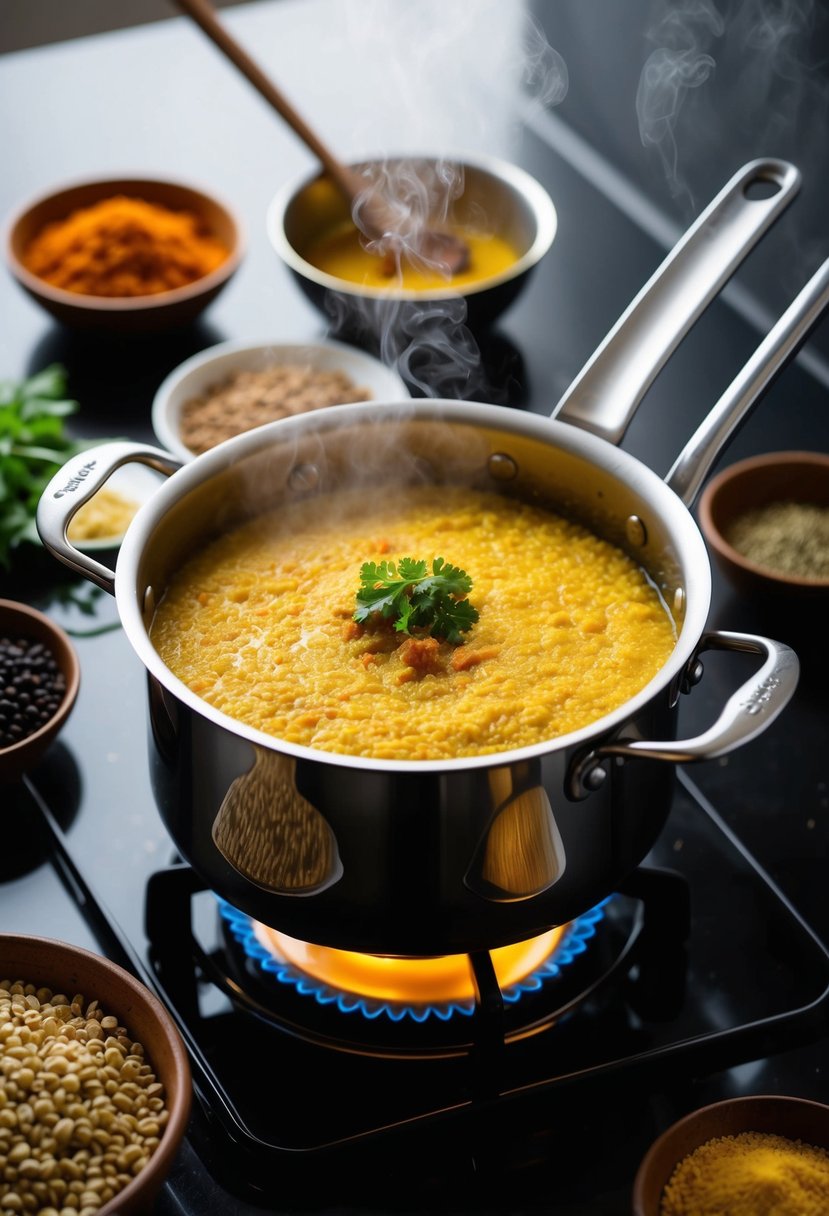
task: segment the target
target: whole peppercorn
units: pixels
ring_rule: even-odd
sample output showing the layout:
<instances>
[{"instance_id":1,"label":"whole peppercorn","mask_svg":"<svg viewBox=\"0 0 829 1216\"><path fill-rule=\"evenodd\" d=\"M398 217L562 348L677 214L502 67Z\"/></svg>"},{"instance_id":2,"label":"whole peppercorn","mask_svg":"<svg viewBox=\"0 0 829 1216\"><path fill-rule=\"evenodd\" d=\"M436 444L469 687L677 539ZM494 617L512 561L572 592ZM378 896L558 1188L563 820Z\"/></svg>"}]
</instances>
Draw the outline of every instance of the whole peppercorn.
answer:
<instances>
[{"instance_id":1,"label":"whole peppercorn","mask_svg":"<svg viewBox=\"0 0 829 1216\"><path fill-rule=\"evenodd\" d=\"M66 691L66 682L51 651L44 643L25 637L0 636L0 748L9 747L29 737L46 724L60 707Z\"/></svg>"}]
</instances>

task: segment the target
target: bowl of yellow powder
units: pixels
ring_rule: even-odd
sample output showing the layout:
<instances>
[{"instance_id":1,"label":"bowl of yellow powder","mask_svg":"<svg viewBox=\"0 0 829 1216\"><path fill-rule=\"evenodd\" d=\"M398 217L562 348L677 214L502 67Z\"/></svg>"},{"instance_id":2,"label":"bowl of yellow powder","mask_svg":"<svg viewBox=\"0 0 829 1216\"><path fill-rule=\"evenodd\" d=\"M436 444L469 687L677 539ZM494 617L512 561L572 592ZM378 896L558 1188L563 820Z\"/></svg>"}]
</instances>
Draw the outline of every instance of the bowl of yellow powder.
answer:
<instances>
[{"instance_id":1,"label":"bowl of yellow powder","mask_svg":"<svg viewBox=\"0 0 829 1216\"><path fill-rule=\"evenodd\" d=\"M825 598L829 590L829 454L804 451L783 451L752 457L729 466L707 484L700 501L699 516L701 528L720 571L741 592L754 597Z\"/></svg>"},{"instance_id":2,"label":"bowl of yellow powder","mask_svg":"<svg viewBox=\"0 0 829 1216\"><path fill-rule=\"evenodd\" d=\"M82 182L45 194L23 206L8 223L5 254L10 271L22 288L61 323L77 328L127 331L156 331L191 323L216 297L238 268L244 248L240 223L226 203L193 186L159 179L133 178Z\"/></svg>"},{"instance_id":3,"label":"bowl of yellow powder","mask_svg":"<svg viewBox=\"0 0 829 1216\"><path fill-rule=\"evenodd\" d=\"M823 1216L829 1209L829 1105L790 1096L760 1095L726 1100L694 1111L668 1128L652 1145L641 1164L633 1185L632 1216L769 1216Z\"/></svg>"}]
</instances>

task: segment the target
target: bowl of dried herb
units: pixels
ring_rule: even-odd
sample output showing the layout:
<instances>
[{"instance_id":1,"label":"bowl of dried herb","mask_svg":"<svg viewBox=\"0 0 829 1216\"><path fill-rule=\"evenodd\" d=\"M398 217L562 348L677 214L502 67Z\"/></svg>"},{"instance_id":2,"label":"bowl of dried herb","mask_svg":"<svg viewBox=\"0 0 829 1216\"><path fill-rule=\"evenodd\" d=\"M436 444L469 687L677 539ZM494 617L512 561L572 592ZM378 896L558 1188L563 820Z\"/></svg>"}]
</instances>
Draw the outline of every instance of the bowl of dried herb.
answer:
<instances>
[{"instance_id":1,"label":"bowl of dried herb","mask_svg":"<svg viewBox=\"0 0 829 1216\"><path fill-rule=\"evenodd\" d=\"M700 526L719 569L740 592L755 596L819 598L829 594L829 454L805 451L781 451L748 458L724 469L706 486L699 504Z\"/></svg>"},{"instance_id":2,"label":"bowl of dried herb","mask_svg":"<svg viewBox=\"0 0 829 1216\"><path fill-rule=\"evenodd\" d=\"M0 604L0 784L14 781L33 768L64 725L75 703L80 681L80 664L75 650L67 634L45 614L21 602L1 599Z\"/></svg>"}]
</instances>

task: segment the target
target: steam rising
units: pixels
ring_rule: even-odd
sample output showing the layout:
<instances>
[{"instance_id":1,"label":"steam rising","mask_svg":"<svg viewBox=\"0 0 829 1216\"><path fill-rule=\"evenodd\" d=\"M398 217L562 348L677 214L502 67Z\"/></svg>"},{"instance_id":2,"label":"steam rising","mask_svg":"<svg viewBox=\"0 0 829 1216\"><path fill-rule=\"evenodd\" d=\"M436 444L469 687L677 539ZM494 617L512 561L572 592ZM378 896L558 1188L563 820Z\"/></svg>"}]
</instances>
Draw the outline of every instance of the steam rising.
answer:
<instances>
[{"instance_id":1,"label":"steam rising","mask_svg":"<svg viewBox=\"0 0 829 1216\"><path fill-rule=\"evenodd\" d=\"M811 41L819 10L814 0L681 0L677 3L661 1L646 37L654 47L642 68L636 98L636 111L641 142L658 156L672 197L684 197L689 212L695 207L686 176L693 165L715 160L724 130L738 136L755 155L782 153L796 133L799 140L810 130L817 160L824 156L827 86L810 63Z\"/></svg>"},{"instance_id":2,"label":"steam rising","mask_svg":"<svg viewBox=\"0 0 829 1216\"><path fill-rule=\"evenodd\" d=\"M425 257L418 243L418 231L445 223L464 188L463 170L451 155L436 161L433 173L425 174L416 154L406 159L405 147L414 147L419 154L437 154L446 149L480 150L514 160L512 148L520 124L508 99L521 89L545 107L564 99L568 88L567 67L523 5L504 4L502 0L468 0L454 5L443 0L418 0L418 4L394 4L384 0L352 0L345 6L347 39L360 50L360 64L382 66L375 105L354 136L375 156L379 130L391 123L399 143L386 146L388 156L368 180L364 206L376 187L392 202L398 217L395 238L382 242L382 252L396 264L405 256L416 263ZM414 307L404 301L367 301L354 326L355 297L330 300L331 329L374 346L386 364L397 366L414 391L432 396L504 398L503 388L489 383L476 340L467 324L466 303L460 298ZM353 214L356 225L364 231L359 202ZM505 103L493 106L493 92ZM429 268L441 272L441 265L428 262Z\"/></svg>"}]
</instances>

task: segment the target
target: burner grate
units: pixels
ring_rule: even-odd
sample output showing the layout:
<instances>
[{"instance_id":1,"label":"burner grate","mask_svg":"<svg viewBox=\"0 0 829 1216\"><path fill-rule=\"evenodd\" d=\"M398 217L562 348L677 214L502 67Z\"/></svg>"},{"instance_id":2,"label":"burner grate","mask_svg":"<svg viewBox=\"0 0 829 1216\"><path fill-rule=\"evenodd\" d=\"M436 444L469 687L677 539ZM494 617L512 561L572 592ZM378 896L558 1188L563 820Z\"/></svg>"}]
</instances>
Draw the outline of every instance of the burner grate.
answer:
<instances>
[{"instance_id":1,"label":"burner grate","mask_svg":"<svg viewBox=\"0 0 829 1216\"><path fill-rule=\"evenodd\" d=\"M320 1006L333 1006L344 1015L361 1015L370 1021L383 1017L395 1023L408 1019L417 1023L426 1023L430 1018L445 1022L454 1017L472 1017L476 1007L475 998L424 1001L384 999L346 990L313 975L291 960L277 953L261 941L254 920L217 896L220 915L230 937L255 966L274 986L289 985L298 995L314 999ZM550 944L550 952L524 976L500 988L502 1001L508 1006L515 1005L524 997L537 994L551 984L561 980L569 968L581 960L605 916L606 900L566 926L560 936Z\"/></svg>"}]
</instances>

